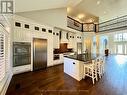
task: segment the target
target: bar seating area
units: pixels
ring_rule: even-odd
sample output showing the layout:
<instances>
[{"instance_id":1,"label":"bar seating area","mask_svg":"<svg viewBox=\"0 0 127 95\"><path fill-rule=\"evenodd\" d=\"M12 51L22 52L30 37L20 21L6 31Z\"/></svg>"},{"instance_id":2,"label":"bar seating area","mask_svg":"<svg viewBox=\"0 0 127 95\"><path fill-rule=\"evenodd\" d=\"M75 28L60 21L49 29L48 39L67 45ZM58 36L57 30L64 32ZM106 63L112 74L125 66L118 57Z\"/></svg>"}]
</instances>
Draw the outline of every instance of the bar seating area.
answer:
<instances>
[{"instance_id":1,"label":"bar seating area","mask_svg":"<svg viewBox=\"0 0 127 95\"><path fill-rule=\"evenodd\" d=\"M102 78L104 74L104 68L105 60L104 62L105 58L102 56L100 56L95 59L91 61L92 62L88 64L84 64L84 74L83 78L84 80L86 76L92 78L92 81L94 85L95 83L95 79L97 81ZM98 78L99 76L99 79Z\"/></svg>"}]
</instances>

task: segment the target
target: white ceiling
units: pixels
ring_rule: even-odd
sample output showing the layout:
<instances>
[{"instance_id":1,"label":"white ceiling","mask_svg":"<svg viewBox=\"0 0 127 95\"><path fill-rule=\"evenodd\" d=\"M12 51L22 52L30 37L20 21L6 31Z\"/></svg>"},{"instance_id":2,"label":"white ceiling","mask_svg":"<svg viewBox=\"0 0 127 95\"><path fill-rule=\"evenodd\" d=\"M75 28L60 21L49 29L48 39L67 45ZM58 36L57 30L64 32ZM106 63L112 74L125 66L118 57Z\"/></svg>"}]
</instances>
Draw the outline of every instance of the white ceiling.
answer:
<instances>
[{"instance_id":1,"label":"white ceiling","mask_svg":"<svg viewBox=\"0 0 127 95\"><path fill-rule=\"evenodd\" d=\"M121 16L126 15L127 13L126 9L127 11L126 3L127 5L127 0L15 0L15 8L16 12L24 12L40 10L51 9L57 8L61 8L69 6L70 8L70 6L74 8L73 10L74 10L74 14L77 14L78 12L78 11L75 11L77 10L79 10L79 13L80 12L89 13L95 16L95 17L99 17L100 22L103 21L107 20ZM96 3L99 1L99 4ZM75 10L75 8L77 9Z\"/></svg>"},{"instance_id":2,"label":"white ceiling","mask_svg":"<svg viewBox=\"0 0 127 95\"><path fill-rule=\"evenodd\" d=\"M89 20L94 20L91 22L95 23L98 23L98 17L94 15L89 12L84 11L83 9L79 9L76 7L68 7L67 11L67 15L79 21L79 22L86 23L90 23ZM82 17L79 17L80 16Z\"/></svg>"},{"instance_id":3,"label":"white ceiling","mask_svg":"<svg viewBox=\"0 0 127 95\"><path fill-rule=\"evenodd\" d=\"M57 8L61 8L69 6L74 6L81 2L83 0L15 0L15 11L18 12L23 12L32 11L39 10L50 9Z\"/></svg>"},{"instance_id":4,"label":"white ceiling","mask_svg":"<svg viewBox=\"0 0 127 95\"><path fill-rule=\"evenodd\" d=\"M82 2L76 6L75 6L76 8L81 10L85 12L89 12L94 15L99 17L101 22L101 20L105 21L103 20L108 20L114 18L125 15L127 15L127 10L126 12L127 8L127 0L82 0ZM99 1L99 4L96 3Z\"/></svg>"}]
</instances>

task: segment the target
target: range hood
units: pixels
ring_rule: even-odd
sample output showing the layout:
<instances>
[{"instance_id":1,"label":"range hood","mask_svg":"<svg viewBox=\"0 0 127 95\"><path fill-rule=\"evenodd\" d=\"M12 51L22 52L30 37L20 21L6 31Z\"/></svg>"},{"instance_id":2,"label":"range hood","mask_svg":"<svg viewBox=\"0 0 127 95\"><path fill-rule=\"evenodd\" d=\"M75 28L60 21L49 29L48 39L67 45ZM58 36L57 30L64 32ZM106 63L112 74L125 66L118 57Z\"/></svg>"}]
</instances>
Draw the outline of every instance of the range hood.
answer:
<instances>
[{"instance_id":1,"label":"range hood","mask_svg":"<svg viewBox=\"0 0 127 95\"><path fill-rule=\"evenodd\" d=\"M60 35L61 35L60 39L60 43L68 43L68 37L69 39L68 34L68 32L64 31L60 31Z\"/></svg>"}]
</instances>

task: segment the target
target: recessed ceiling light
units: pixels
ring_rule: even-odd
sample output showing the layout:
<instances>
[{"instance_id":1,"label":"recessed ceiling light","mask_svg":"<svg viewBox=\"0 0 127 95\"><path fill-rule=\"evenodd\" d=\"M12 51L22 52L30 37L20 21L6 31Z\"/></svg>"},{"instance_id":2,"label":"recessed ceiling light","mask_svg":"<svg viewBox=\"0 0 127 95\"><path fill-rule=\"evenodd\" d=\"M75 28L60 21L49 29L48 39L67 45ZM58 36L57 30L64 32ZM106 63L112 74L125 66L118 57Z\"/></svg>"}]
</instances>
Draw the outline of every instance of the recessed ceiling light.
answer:
<instances>
[{"instance_id":1,"label":"recessed ceiling light","mask_svg":"<svg viewBox=\"0 0 127 95\"><path fill-rule=\"evenodd\" d=\"M86 16L83 14L79 14L78 17L80 19L84 18Z\"/></svg>"},{"instance_id":2,"label":"recessed ceiling light","mask_svg":"<svg viewBox=\"0 0 127 95\"><path fill-rule=\"evenodd\" d=\"M105 14L108 12L104 11L104 15Z\"/></svg>"},{"instance_id":3,"label":"recessed ceiling light","mask_svg":"<svg viewBox=\"0 0 127 95\"><path fill-rule=\"evenodd\" d=\"M97 1L97 5L100 5L101 2L99 1Z\"/></svg>"},{"instance_id":4,"label":"recessed ceiling light","mask_svg":"<svg viewBox=\"0 0 127 95\"><path fill-rule=\"evenodd\" d=\"M71 7L67 7L67 11L69 14L72 10Z\"/></svg>"}]
</instances>

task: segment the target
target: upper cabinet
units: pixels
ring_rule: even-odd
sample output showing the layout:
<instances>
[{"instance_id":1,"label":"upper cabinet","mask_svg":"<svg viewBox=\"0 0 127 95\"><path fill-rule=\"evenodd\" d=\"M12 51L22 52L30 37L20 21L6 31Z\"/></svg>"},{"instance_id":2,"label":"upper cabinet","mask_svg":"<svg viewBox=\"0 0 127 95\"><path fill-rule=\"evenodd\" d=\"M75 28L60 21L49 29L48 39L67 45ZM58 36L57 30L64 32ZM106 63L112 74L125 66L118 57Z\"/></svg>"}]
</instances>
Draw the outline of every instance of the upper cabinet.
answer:
<instances>
[{"instance_id":1,"label":"upper cabinet","mask_svg":"<svg viewBox=\"0 0 127 95\"><path fill-rule=\"evenodd\" d=\"M59 48L60 40L59 41L60 37L60 30L55 28L54 27L53 36L53 48L59 49L57 48Z\"/></svg>"},{"instance_id":2,"label":"upper cabinet","mask_svg":"<svg viewBox=\"0 0 127 95\"><path fill-rule=\"evenodd\" d=\"M69 39L68 44L68 48L74 48L75 42L76 44L75 38L75 34L70 32L68 33L69 37L68 36Z\"/></svg>"},{"instance_id":3,"label":"upper cabinet","mask_svg":"<svg viewBox=\"0 0 127 95\"><path fill-rule=\"evenodd\" d=\"M76 42L81 43L82 41L82 35L77 33L76 36Z\"/></svg>"},{"instance_id":4,"label":"upper cabinet","mask_svg":"<svg viewBox=\"0 0 127 95\"><path fill-rule=\"evenodd\" d=\"M15 21L14 24L15 29L14 27L13 40L15 42L31 42L31 32L29 30L30 26L29 28L29 24L26 24L20 21ZM26 31L26 29L27 29L27 30Z\"/></svg>"}]
</instances>

